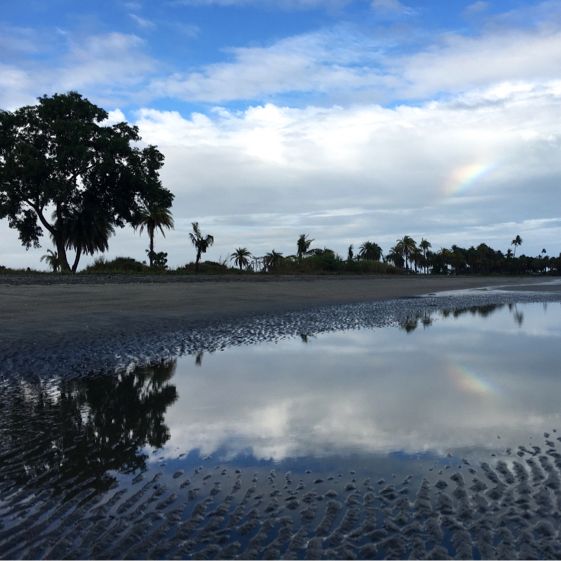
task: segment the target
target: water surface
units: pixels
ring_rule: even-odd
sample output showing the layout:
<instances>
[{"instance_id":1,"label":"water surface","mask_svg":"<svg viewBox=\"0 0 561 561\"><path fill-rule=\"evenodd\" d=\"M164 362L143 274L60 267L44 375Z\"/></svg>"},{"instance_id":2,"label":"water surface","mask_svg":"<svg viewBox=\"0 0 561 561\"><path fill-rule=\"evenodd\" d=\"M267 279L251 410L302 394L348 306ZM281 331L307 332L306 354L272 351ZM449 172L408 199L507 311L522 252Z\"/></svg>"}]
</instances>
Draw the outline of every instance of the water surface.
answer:
<instances>
[{"instance_id":1,"label":"water surface","mask_svg":"<svg viewBox=\"0 0 561 561\"><path fill-rule=\"evenodd\" d=\"M0 554L4 557L181 558L282 557L388 558L417 557L559 557L561 455L559 449L561 379L560 374L561 303L551 302L417 310L393 326L312 333L256 344L242 344L214 352L196 352L147 367L101 376L1 379L3 411L0 422Z\"/></svg>"}]
</instances>

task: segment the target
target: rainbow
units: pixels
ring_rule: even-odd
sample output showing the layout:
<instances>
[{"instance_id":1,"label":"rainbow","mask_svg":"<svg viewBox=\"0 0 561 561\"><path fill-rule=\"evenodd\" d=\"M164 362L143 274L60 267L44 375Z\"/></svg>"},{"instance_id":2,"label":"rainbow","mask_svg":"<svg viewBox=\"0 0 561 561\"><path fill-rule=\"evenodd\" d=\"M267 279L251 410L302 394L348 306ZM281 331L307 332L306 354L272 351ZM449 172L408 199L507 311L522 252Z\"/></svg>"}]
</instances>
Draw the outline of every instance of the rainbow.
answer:
<instances>
[{"instance_id":1,"label":"rainbow","mask_svg":"<svg viewBox=\"0 0 561 561\"><path fill-rule=\"evenodd\" d=\"M477 184L479 180L490 173L497 167L497 163L474 163L462 166L454 170L445 183L444 188L445 195L452 196L463 193L471 187Z\"/></svg>"},{"instance_id":2,"label":"rainbow","mask_svg":"<svg viewBox=\"0 0 561 561\"><path fill-rule=\"evenodd\" d=\"M474 372L461 365L451 364L448 369L448 373L453 382L461 391L477 395L482 397L491 395L497 393L498 389L494 384L487 380L481 375Z\"/></svg>"}]
</instances>

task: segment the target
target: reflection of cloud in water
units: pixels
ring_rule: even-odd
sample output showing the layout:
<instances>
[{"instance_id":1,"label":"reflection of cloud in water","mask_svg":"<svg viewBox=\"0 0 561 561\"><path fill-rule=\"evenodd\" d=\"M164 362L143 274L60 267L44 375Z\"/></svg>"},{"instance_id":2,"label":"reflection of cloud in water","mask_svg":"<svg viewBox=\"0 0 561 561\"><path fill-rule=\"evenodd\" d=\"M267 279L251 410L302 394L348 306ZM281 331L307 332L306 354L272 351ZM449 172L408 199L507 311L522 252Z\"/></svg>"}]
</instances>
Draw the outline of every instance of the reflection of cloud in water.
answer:
<instances>
[{"instance_id":1,"label":"reflection of cloud in water","mask_svg":"<svg viewBox=\"0 0 561 561\"><path fill-rule=\"evenodd\" d=\"M410 333L394 328L323 334L304 346L300 338L255 346L245 346L207 355L201 368L195 368L191 357L180 361L175 381L181 399L168 410L166 420L172 432L166 451L200 449L203 455L226 449L228 458L250 449L257 458L283 459L288 457L317 456L356 452L384 453L401 450L412 453L425 450L443 451L463 447L495 448L500 433L503 445L525 441L529 430L548 430L559 424L558 396L561 390L561 381L557 377L558 344L553 338L527 335L559 321L559 307L549 308L545 315L542 305L524 305L525 322L514 331L502 327L507 323L513 324L511 312L506 307L485 315L469 314L437 321L428 329Z\"/></svg>"}]
</instances>

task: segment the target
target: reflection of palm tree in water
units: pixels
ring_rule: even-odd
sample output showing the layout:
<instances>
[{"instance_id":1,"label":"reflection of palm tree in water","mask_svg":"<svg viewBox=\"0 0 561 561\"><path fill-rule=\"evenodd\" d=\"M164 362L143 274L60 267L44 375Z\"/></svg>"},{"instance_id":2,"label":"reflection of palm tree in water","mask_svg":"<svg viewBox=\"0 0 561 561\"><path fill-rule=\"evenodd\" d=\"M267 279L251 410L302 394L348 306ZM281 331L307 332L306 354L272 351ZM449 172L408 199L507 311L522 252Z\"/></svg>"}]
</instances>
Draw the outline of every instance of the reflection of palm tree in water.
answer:
<instances>
[{"instance_id":1,"label":"reflection of palm tree in water","mask_svg":"<svg viewBox=\"0 0 561 561\"><path fill-rule=\"evenodd\" d=\"M484 318L503 308L505 304L485 304L487 305L472 306L461 308L441 309L439 312L442 317L447 318L451 316L457 318L466 314L477 315ZM409 333L413 332L421 322L424 327L430 327L433 323L433 315L437 312L425 311L412 313L400 322L400 328ZM512 313L514 319L518 326L522 326L524 320L524 316L523 312L519 311L516 304L508 304L508 308Z\"/></svg>"},{"instance_id":2,"label":"reflection of palm tree in water","mask_svg":"<svg viewBox=\"0 0 561 561\"><path fill-rule=\"evenodd\" d=\"M509 304L508 307L511 312L512 312L513 316L514 319L518 326L522 326L524 319L524 315L522 311L518 310L517 304Z\"/></svg>"},{"instance_id":3,"label":"reflection of palm tree in water","mask_svg":"<svg viewBox=\"0 0 561 561\"><path fill-rule=\"evenodd\" d=\"M195 356L195 365L200 367L201 365L202 367L202 363L204 355L204 351L198 351Z\"/></svg>"},{"instance_id":4,"label":"reflection of palm tree in water","mask_svg":"<svg viewBox=\"0 0 561 561\"><path fill-rule=\"evenodd\" d=\"M20 383L14 387L4 404L4 414L0 424L0 457L8 458L0 470L4 480L8 479L18 485L50 480L61 492L68 491L68 483L88 482L87 486L101 491L110 487L115 478L108 471L131 472L144 469L147 456L141 451L144 446L162 447L170 436L164 417L167 407L177 399L176 387L169 382L175 371L175 360L138 369L133 372L60 382L58 388L47 387L41 382L34 384ZM24 457L26 462L15 460Z\"/></svg>"}]
</instances>

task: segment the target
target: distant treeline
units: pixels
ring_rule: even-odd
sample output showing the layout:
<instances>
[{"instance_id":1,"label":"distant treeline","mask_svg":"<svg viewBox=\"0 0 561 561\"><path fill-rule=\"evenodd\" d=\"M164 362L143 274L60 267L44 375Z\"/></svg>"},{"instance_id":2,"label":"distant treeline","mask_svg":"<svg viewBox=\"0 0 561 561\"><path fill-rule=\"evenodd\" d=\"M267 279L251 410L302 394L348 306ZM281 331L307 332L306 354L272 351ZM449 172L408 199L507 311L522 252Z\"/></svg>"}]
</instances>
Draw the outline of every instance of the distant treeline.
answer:
<instances>
[{"instance_id":1,"label":"distant treeline","mask_svg":"<svg viewBox=\"0 0 561 561\"><path fill-rule=\"evenodd\" d=\"M547 255L545 249L537 256L515 255L516 249L523 243L519 235L512 242L515 251L509 248L506 252L494 249L483 243L475 247L463 248L456 245L433 252L431 243L424 239L418 243L409 236L402 237L385 255L378 244L368 241L363 243L355 250L353 245L349 246L346 256L341 256L331 249L310 247L314 241L304 234L300 235L295 245L296 253L286 256L274 250L262 256L255 256L246 247L239 247L228 257L219 261L201 261L201 257L214 242L213 235L202 235L198 223L193 223L193 233L189 236L195 250L195 261L171 270L167 265L167 253L161 252L152 254L151 265L128 257L120 257L108 262L101 256L82 273L169 273L186 274L199 272L206 274L244 273L275 274L320 274L324 273L417 274L447 275L452 274L508 274L512 275L541 274L561 274L561 255L555 258ZM61 272L56 253L50 250L44 257L53 272ZM8 271L4 266L0 270Z\"/></svg>"}]
</instances>

